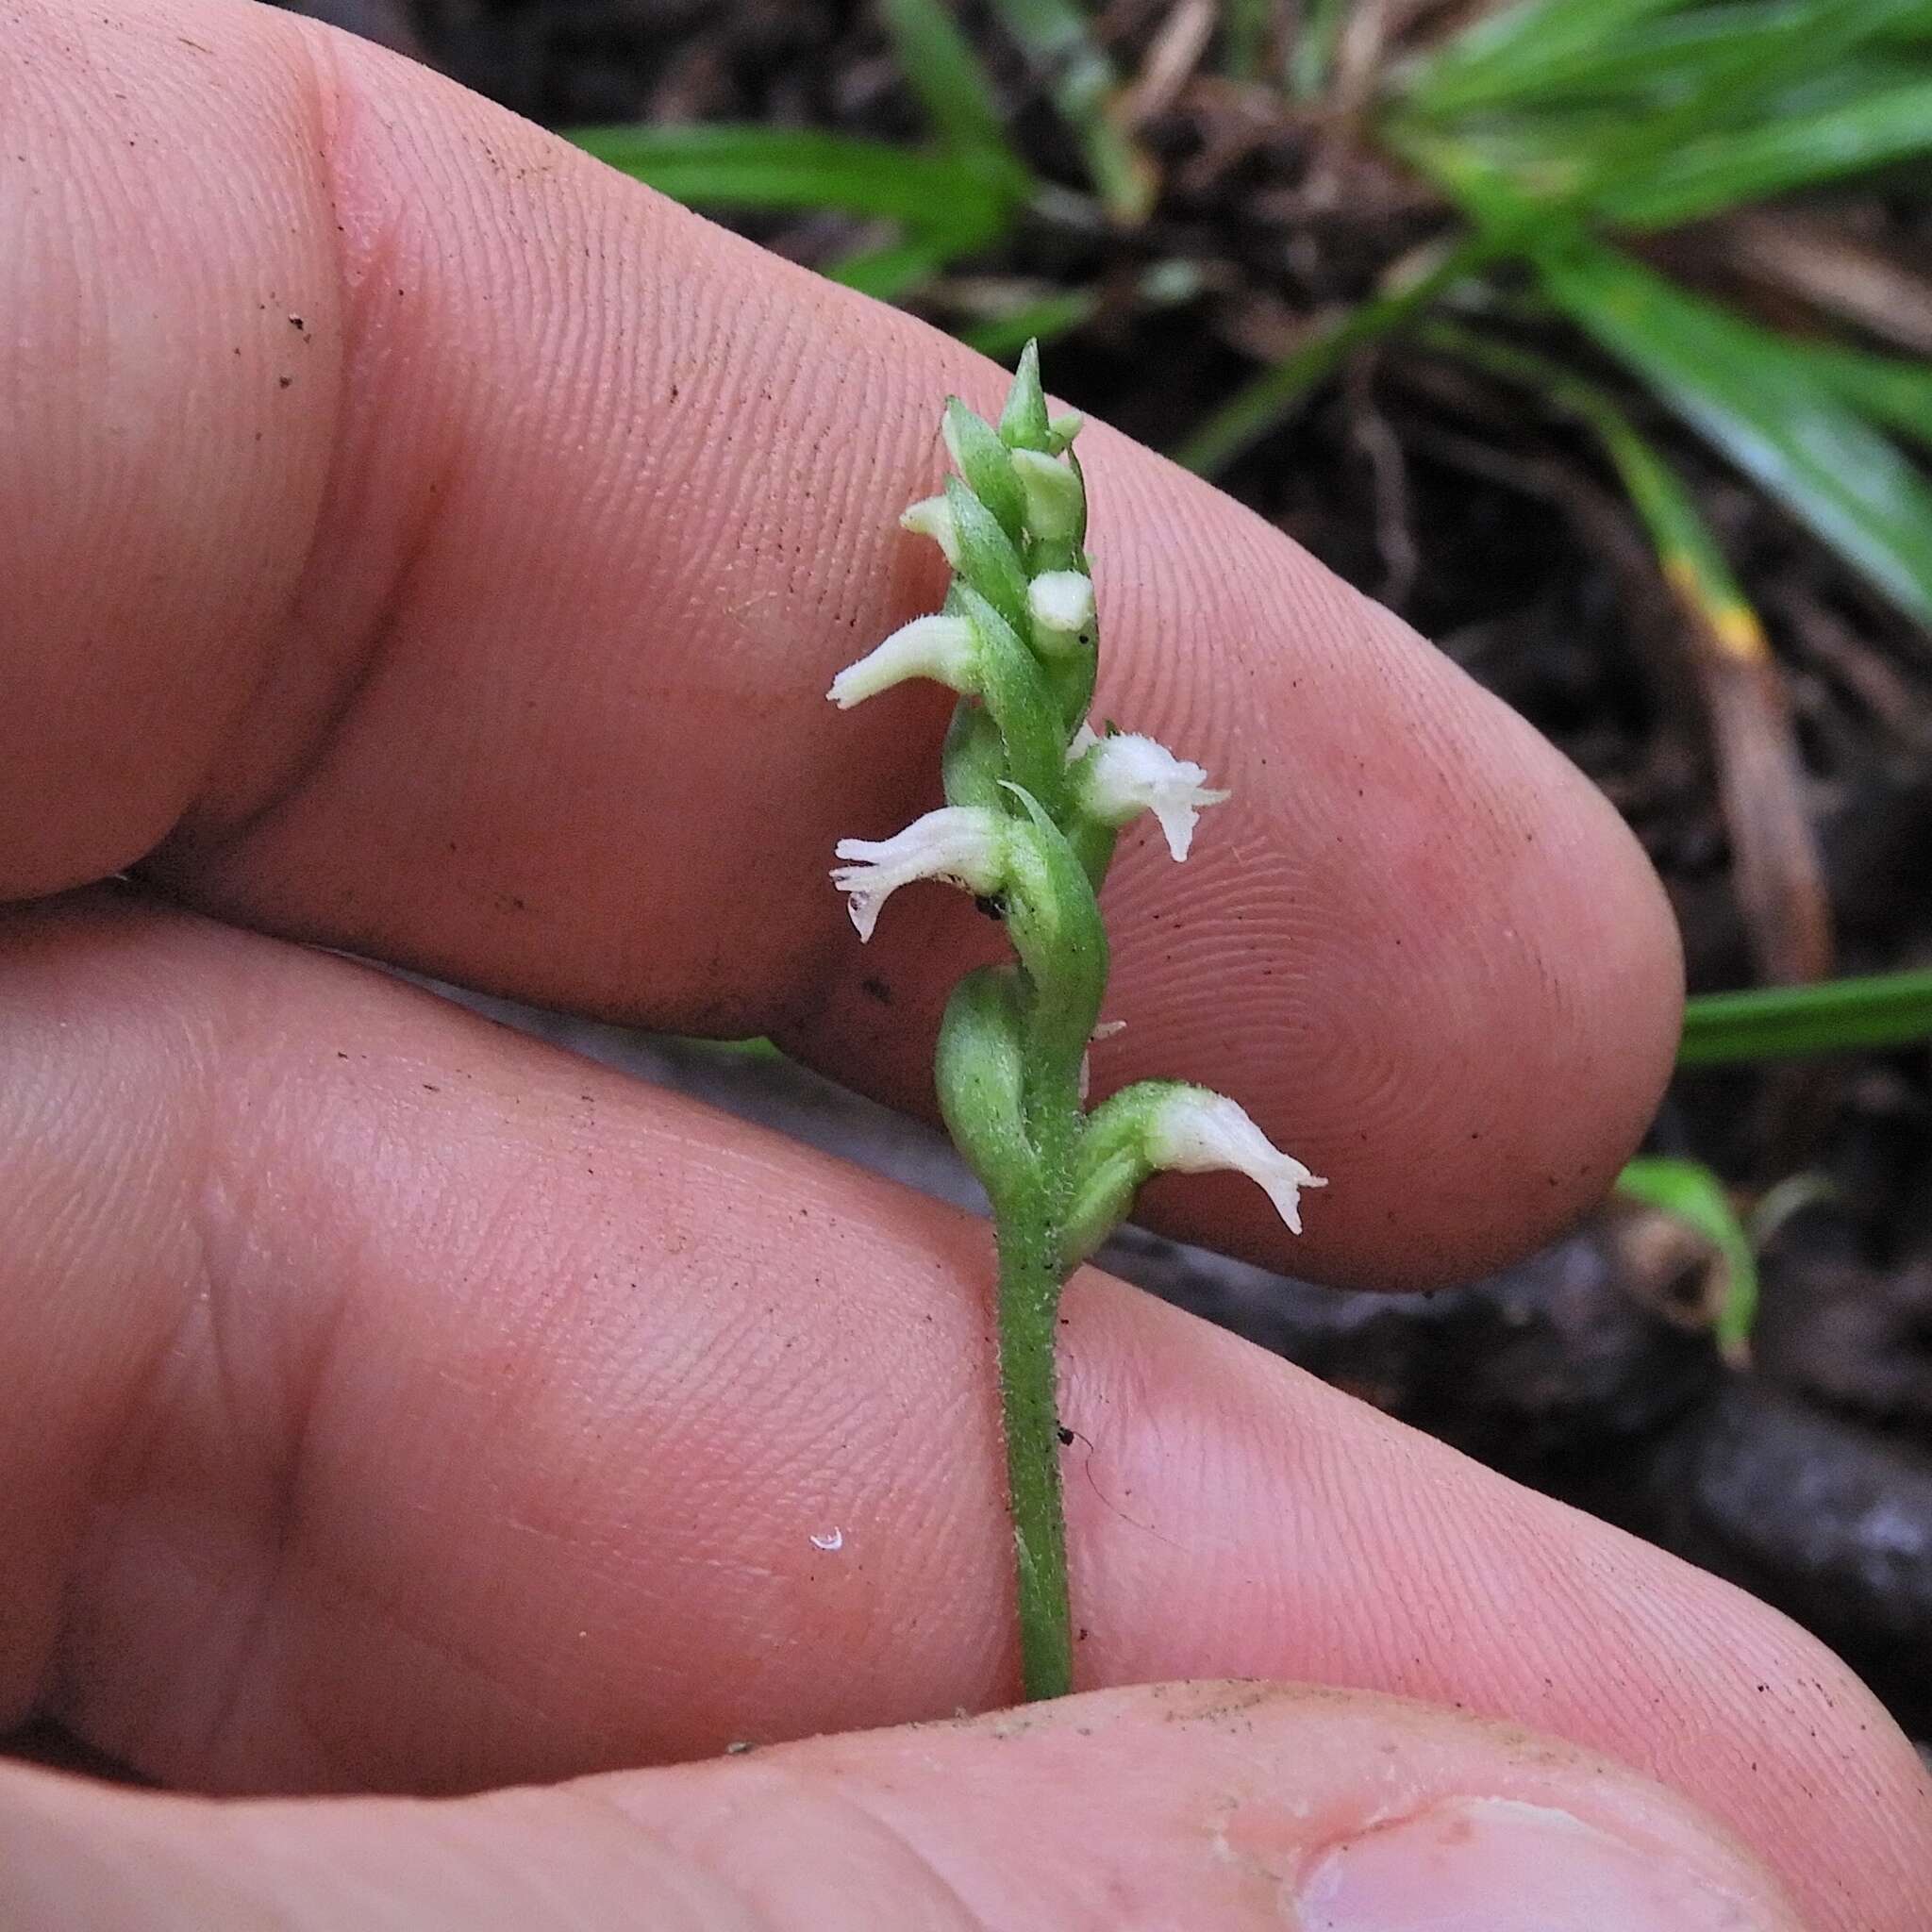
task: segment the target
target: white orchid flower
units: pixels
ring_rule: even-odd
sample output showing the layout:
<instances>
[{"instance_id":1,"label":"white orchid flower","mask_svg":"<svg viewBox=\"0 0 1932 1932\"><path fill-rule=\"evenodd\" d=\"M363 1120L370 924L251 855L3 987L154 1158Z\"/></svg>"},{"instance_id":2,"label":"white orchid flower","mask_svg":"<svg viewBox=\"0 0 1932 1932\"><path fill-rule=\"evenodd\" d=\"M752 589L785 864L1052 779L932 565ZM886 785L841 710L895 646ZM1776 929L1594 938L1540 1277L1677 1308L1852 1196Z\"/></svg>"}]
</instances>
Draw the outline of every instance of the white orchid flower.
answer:
<instances>
[{"instance_id":1,"label":"white orchid flower","mask_svg":"<svg viewBox=\"0 0 1932 1932\"><path fill-rule=\"evenodd\" d=\"M1158 1169L1190 1173L1234 1171L1246 1174L1266 1191L1290 1231L1300 1235L1299 1191L1327 1185L1300 1161L1274 1147L1241 1107L1229 1098L1194 1087L1173 1089L1157 1106L1144 1130L1143 1147L1147 1157Z\"/></svg>"},{"instance_id":2,"label":"white orchid flower","mask_svg":"<svg viewBox=\"0 0 1932 1932\"><path fill-rule=\"evenodd\" d=\"M941 880L980 895L996 893L1006 881L1008 831L999 814L978 807L945 807L925 814L891 839L877 842L846 838L838 842L835 856L849 862L830 874L837 888L847 894L850 916L861 941L870 941L881 906L898 888L921 879Z\"/></svg>"},{"instance_id":3,"label":"white orchid flower","mask_svg":"<svg viewBox=\"0 0 1932 1932\"><path fill-rule=\"evenodd\" d=\"M976 648L975 635L968 620L958 615L935 614L916 619L895 631L867 656L839 673L826 694L841 709L846 709L900 683L916 678L931 679L961 693L971 689Z\"/></svg>"},{"instance_id":4,"label":"white orchid flower","mask_svg":"<svg viewBox=\"0 0 1932 1932\"><path fill-rule=\"evenodd\" d=\"M1123 732L1084 745L1076 735L1069 756L1083 756L1080 773L1083 805L1105 824L1123 826L1144 809L1154 811L1174 860L1187 858L1200 808L1225 801L1232 793L1206 788L1207 771L1194 761L1179 759L1149 737Z\"/></svg>"}]
</instances>

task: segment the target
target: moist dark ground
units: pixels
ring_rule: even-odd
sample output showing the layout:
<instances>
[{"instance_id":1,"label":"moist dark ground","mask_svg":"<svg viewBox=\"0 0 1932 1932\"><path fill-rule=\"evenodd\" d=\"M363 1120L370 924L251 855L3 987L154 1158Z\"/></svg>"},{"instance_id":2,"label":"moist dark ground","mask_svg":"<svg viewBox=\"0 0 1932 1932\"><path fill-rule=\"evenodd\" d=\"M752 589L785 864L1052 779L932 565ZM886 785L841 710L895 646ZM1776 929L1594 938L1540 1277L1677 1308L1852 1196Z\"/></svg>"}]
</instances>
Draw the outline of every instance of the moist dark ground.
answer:
<instances>
[{"instance_id":1,"label":"moist dark ground","mask_svg":"<svg viewBox=\"0 0 1932 1932\"><path fill-rule=\"evenodd\" d=\"M1932 1060L1923 1049L1810 1068L1680 1078L1651 1144L1714 1162L1749 1201L1793 1174L1825 1182L1770 1241L1753 1368L1722 1365L1707 1332L1712 1257L1643 1212L1612 1210L1518 1271L1430 1296L1339 1296L1128 1234L1111 1265L1539 1487L1584 1505L1742 1584L1814 1628L1860 1668L1917 1737L1932 1733ZM1801 862L1768 895L1740 891L1730 835L1740 811L1776 825L1777 795L1719 804L1740 751L1714 739L1695 671L1695 645L1607 472L1579 433L1516 392L1399 343L1360 358L1223 480L1341 575L1397 609L1552 737L1624 809L1672 890L1696 990L1748 984L1806 913ZM1277 92L1220 83L1204 69L1141 125L1164 185L1151 220L1123 234L1071 199L914 305L944 325L969 321L1017 284L1100 289L1098 313L1050 352L1055 391L1158 447L1171 446L1245 377L1450 225L1430 192L1378 158L1346 106L1290 110ZM1788 708L1799 756L1786 787L1818 848L1836 972L1932 963L1932 642L1609 370L1600 371L1689 477L1769 629L1777 667L1770 717ZM924 126L869 8L824 0L318 0L307 9L402 45L524 114L555 126L645 119L757 119L922 140ZM1932 344L1932 249L1924 186L1897 181L1677 235L1654 257L1674 273L1784 326L1847 328L1842 308L1776 263L1842 246L1896 279L1894 313L1864 315L1849 339L1923 353ZM550 1030L945 1191L960 1185L942 1153L806 1076L675 1045L594 1037L553 1022ZM1013 50L967 7L1024 152L1044 175L1077 189L1078 160ZM833 218L743 222L757 237L811 262L874 239ZM1115 4L1102 17L1122 70L1140 73L1165 7ZM1591 367L1579 343L1531 319L1518 338ZM1353 90L1372 92L1374 49Z\"/></svg>"}]
</instances>

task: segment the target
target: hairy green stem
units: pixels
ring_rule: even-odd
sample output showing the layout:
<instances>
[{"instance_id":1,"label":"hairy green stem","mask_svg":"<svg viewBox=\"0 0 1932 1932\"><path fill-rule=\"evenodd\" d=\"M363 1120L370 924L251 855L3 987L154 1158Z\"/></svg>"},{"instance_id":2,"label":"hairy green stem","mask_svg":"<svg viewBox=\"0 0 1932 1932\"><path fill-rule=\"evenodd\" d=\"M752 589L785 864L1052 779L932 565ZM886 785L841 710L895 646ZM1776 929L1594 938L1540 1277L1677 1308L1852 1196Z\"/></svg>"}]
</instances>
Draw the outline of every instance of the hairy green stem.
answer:
<instances>
[{"instance_id":1,"label":"hairy green stem","mask_svg":"<svg viewBox=\"0 0 1932 1932\"><path fill-rule=\"evenodd\" d=\"M1029 1701L1063 1696L1072 1690L1072 1629L1059 1457L1059 1423L1056 1386L1055 1329L1061 1285L1056 1233L1041 1203L1001 1218L998 1232L1000 1264L998 1302L1000 1383L1015 1554L1024 1691Z\"/></svg>"},{"instance_id":2,"label":"hairy green stem","mask_svg":"<svg viewBox=\"0 0 1932 1932\"><path fill-rule=\"evenodd\" d=\"M1024 1185L994 1205L999 1260L999 1366L1010 1508L1013 1525L1024 1694L1029 1701L1062 1696L1072 1690L1072 1621L1060 1464L1061 1432L1058 1402L1056 1333L1061 1291L1068 1273L1064 1235L1074 1151L1082 1131L1078 1052L1067 1064L1057 1064L1058 1056L1035 1063L1023 1106L1035 1163Z\"/></svg>"}]
</instances>

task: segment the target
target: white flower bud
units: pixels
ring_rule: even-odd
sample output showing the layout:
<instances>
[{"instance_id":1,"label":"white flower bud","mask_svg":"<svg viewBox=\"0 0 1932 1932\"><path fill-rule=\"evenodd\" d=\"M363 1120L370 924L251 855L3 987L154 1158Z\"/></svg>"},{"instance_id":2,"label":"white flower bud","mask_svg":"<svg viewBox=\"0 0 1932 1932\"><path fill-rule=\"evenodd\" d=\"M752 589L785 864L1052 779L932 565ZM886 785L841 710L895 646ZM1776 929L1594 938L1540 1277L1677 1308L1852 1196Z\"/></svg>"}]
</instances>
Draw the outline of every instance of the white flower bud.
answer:
<instances>
[{"instance_id":1,"label":"white flower bud","mask_svg":"<svg viewBox=\"0 0 1932 1932\"><path fill-rule=\"evenodd\" d=\"M1299 1191L1327 1184L1299 1161L1274 1147L1241 1108L1233 1100L1199 1088L1184 1087L1174 1090L1156 1108L1144 1133L1143 1146L1148 1158L1159 1169L1188 1173L1232 1171L1242 1173L1263 1188L1290 1231L1300 1234Z\"/></svg>"},{"instance_id":2,"label":"white flower bud","mask_svg":"<svg viewBox=\"0 0 1932 1932\"><path fill-rule=\"evenodd\" d=\"M1144 735L1128 733L1100 739L1080 768L1084 806L1104 824L1120 827L1145 809L1154 810L1174 860L1185 860L1189 851L1199 808L1225 801L1231 792L1206 789L1204 767L1179 758Z\"/></svg>"},{"instance_id":3,"label":"white flower bud","mask_svg":"<svg viewBox=\"0 0 1932 1932\"><path fill-rule=\"evenodd\" d=\"M886 841L841 840L835 856L849 862L830 874L837 888L849 895L849 913L862 941L870 940L883 902L900 887L920 879L939 879L980 895L999 891L1006 878L1006 833L1000 815L982 807L945 807L926 814Z\"/></svg>"},{"instance_id":4,"label":"white flower bud","mask_svg":"<svg viewBox=\"0 0 1932 1932\"><path fill-rule=\"evenodd\" d=\"M1095 618L1094 591L1091 579L1075 570L1044 573L1029 582L1027 598L1035 645L1043 655L1054 656L1069 650L1092 627Z\"/></svg>"},{"instance_id":5,"label":"white flower bud","mask_svg":"<svg viewBox=\"0 0 1932 1932\"><path fill-rule=\"evenodd\" d=\"M1035 535L1051 541L1071 542L1075 540L1085 509L1085 491L1080 477L1070 465L1040 452L1023 449L1011 452L1012 466L1024 491L1026 524Z\"/></svg>"},{"instance_id":6,"label":"white flower bud","mask_svg":"<svg viewBox=\"0 0 1932 1932\"><path fill-rule=\"evenodd\" d=\"M841 671L826 694L842 710L902 682L925 677L962 693L971 689L976 648L975 637L968 619L955 615L938 614L918 618L898 629L863 658Z\"/></svg>"},{"instance_id":7,"label":"white flower bud","mask_svg":"<svg viewBox=\"0 0 1932 1932\"><path fill-rule=\"evenodd\" d=\"M902 527L909 532L929 537L939 544L949 566L958 571L960 561L960 549L956 524L951 508L943 494L920 500L902 512L899 521Z\"/></svg>"}]
</instances>

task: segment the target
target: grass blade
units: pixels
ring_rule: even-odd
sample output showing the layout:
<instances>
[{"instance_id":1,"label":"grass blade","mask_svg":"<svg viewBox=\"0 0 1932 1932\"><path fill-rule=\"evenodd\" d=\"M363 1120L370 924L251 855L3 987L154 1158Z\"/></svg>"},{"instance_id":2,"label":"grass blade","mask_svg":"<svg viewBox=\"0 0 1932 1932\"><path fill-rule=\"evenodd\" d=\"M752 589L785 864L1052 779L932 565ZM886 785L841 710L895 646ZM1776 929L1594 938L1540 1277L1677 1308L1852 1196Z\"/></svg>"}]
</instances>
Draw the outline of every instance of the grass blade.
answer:
<instances>
[{"instance_id":1,"label":"grass blade","mask_svg":"<svg viewBox=\"0 0 1932 1932\"><path fill-rule=\"evenodd\" d=\"M1607 39L1567 47L1541 49L1535 66L1519 72L1499 97L1476 105L1475 112L1493 108L1512 113L1579 105L1665 105L1706 82L1712 66L1728 61L1740 36L1775 32L1789 23L1810 21L1821 0L1733 0L1729 5L1648 11L1644 18L1624 22ZM1404 93L1409 73L1418 75L1416 106L1435 113L1434 101L1419 92L1428 84L1424 67L1399 74L1396 92Z\"/></svg>"},{"instance_id":2,"label":"grass blade","mask_svg":"<svg viewBox=\"0 0 1932 1932\"><path fill-rule=\"evenodd\" d=\"M957 256L972 252L980 242L961 233L949 247L933 239L916 237L892 245L852 253L825 265L823 271L827 278L885 302L897 302L944 270Z\"/></svg>"},{"instance_id":3,"label":"grass blade","mask_svg":"<svg viewBox=\"0 0 1932 1932\"><path fill-rule=\"evenodd\" d=\"M1696 87L1661 112L1636 119L1626 134L1607 143L1593 163L1589 199L1599 205L1670 168L1684 146L1713 138L1717 131L1776 117L1782 92L1829 72L1919 6L1921 0L1816 0L1808 17L1799 15L1756 33L1742 36L1708 63Z\"/></svg>"},{"instance_id":4,"label":"grass blade","mask_svg":"<svg viewBox=\"0 0 1932 1932\"><path fill-rule=\"evenodd\" d=\"M573 130L568 138L602 160L685 204L786 209L837 209L857 215L899 220L916 228L992 234L1004 222L1011 200L974 165L951 155L932 155L869 139L822 130L736 125L611 126Z\"/></svg>"},{"instance_id":5,"label":"grass blade","mask_svg":"<svg viewBox=\"0 0 1932 1932\"><path fill-rule=\"evenodd\" d=\"M1290 72L1291 91L1297 99L1315 100L1325 91L1347 16L1349 0L1307 0L1302 25L1291 56Z\"/></svg>"},{"instance_id":6,"label":"grass blade","mask_svg":"<svg viewBox=\"0 0 1932 1932\"><path fill-rule=\"evenodd\" d=\"M954 155L975 165L994 180L1004 176L1017 183L1030 183L1028 171L1008 141L1005 118L983 64L942 0L879 0L881 16L891 38L901 68L942 142Z\"/></svg>"},{"instance_id":7,"label":"grass blade","mask_svg":"<svg viewBox=\"0 0 1932 1932\"><path fill-rule=\"evenodd\" d=\"M1905 433L1932 448L1932 363L1892 358L1844 346L1774 338L1783 354L1797 366L1869 418Z\"/></svg>"},{"instance_id":8,"label":"grass blade","mask_svg":"<svg viewBox=\"0 0 1932 1932\"><path fill-rule=\"evenodd\" d=\"M1932 625L1932 490L1894 445L1787 354L1778 339L1675 286L1616 251L1574 236L1533 258L1545 289L1556 304L1607 351L1641 375L1666 402L1895 605L1922 624Z\"/></svg>"},{"instance_id":9,"label":"grass blade","mask_svg":"<svg viewBox=\"0 0 1932 1932\"><path fill-rule=\"evenodd\" d=\"M1138 225L1150 210L1158 183L1150 160L1111 119L1111 105L1119 90L1114 66L1095 41L1084 10L1072 0L993 0L994 10L1042 78L1059 114L1079 143L1095 191L1110 215L1124 225Z\"/></svg>"},{"instance_id":10,"label":"grass blade","mask_svg":"<svg viewBox=\"0 0 1932 1932\"><path fill-rule=\"evenodd\" d=\"M1860 98L1806 115L1785 115L1684 146L1656 174L1626 182L1595 199L1595 211L1617 225L1653 228L1677 225L1741 204L1932 151L1932 78L1890 86Z\"/></svg>"},{"instance_id":11,"label":"grass blade","mask_svg":"<svg viewBox=\"0 0 1932 1932\"><path fill-rule=\"evenodd\" d=\"M1282 361L1262 372L1208 417L1171 453L1176 462L1206 476L1214 475L1289 417L1311 389L1332 373L1354 349L1396 331L1446 290L1472 274L1508 245L1506 232L1468 236L1431 270L1405 288L1387 292L1358 306L1316 333Z\"/></svg>"},{"instance_id":12,"label":"grass blade","mask_svg":"<svg viewBox=\"0 0 1932 1932\"><path fill-rule=\"evenodd\" d=\"M1677 1059L1679 1067L1697 1068L1856 1050L1889 1049L1932 1040L1932 970L1845 978L1807 987L1757 989L1696 996L1688 1001Z\"/></svg>"},{"instance_id":13,"label":"grass blade","mask_svg":"<svg viewBox=\"0 0 1932 1932\"><path fill-rule=\"evenodd\" d=\"M1446 119L1488 107L1518 105L1556 76L1572 75L1631 26L1682 8L1685 0L1522 0L1519 5L1484 17L1403 72L1399 84L1404 98L1430 118Z\"/></svg>"},{"instance_id":14,"label":"grass blade","mask_svg":"<svg viewBox=\"0 0 1932 1932\"><path fill-rule=\"evenodd\" d=\"M1687 70L1657 66L1668 91L1635 102L1606 99L1585 111L1463 126L1420 86L1387 118L1387 138L1467 203L1472 181L1505 169L1517 192L1577 213L1657 225L1871 163L1858 151L1890 159L1924 147L1924 107L1910 96L1927 79L1924 72L1861 62L1860 54L1924 13L1924 0L1804 0L1786 9L1739 8L1727 31L1707 37L1686 88ZM1593 68L1620 58L1614 36L1592 44L1587 22L1546 44L1534 43L1520 56L1533 66L1557 58L1572 88L1586 82ZM1599 24L1642 4L1642 0L1607 0L1591 17ZM1498 92L1491 105L1519 109L1530 90Z\"/></svg>"},{"instance_id":15,"label":"grass blade","mask_svg":"<svg viewBox=\"0 0 1932 1932\"><path fill-rule=\"evenodd\" d=\"M955 331L961 341L991 359L1009 362L1033 340L1044 345L1086 323L1095 311L1100 302L1096 291L1086 288L1052 293L1021 305L1002 314L985 317Z\"/></svg>"},{"instance_id":16,"label":"grass blade","mask_svg":"<svg viewBox=\"0 0 1932 1932\"><path fill-rule=\"evenodd\" d=\"M1274 0L1223 0L1224 45L1222 65L1228 77L1250 82L1260 77L1262 60L1274 14Z\"/></svg>"}]
</instances>

